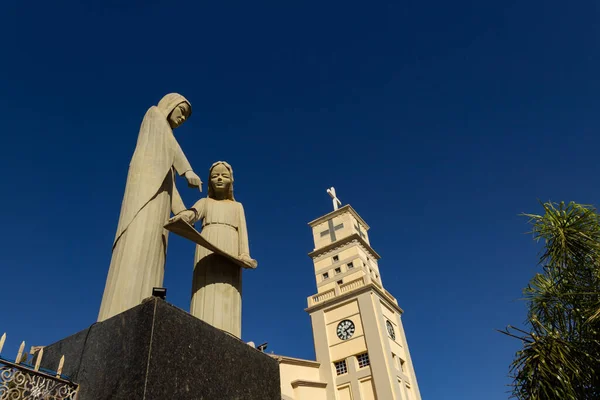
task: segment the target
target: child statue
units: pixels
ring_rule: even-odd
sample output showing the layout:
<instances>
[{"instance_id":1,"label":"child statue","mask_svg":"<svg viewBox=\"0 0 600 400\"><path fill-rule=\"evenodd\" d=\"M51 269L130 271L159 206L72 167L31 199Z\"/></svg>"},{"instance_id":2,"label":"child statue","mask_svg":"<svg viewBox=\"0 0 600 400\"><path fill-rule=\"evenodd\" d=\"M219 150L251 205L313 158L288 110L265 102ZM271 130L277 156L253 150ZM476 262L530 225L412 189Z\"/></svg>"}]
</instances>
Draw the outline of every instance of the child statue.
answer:
<instances>
[{"instance_id":1,"label":"child statue","mask_svg":"<svg viewBox=\"0 0 600 400\"><path fill-rule=\"evenodd\" d=\"M208 197L201 199L191 208L172 218L171 223L181 219L189 223L202 221L201 236L217 248L251 268L255 268L258 263L250 257L245 215L242 204L235 201L233 193L233 168L223 160L212 164L209 172ZM241 311L242 267L227 257L215 253L200 245L196 245L190 313L208 323L241 338Z\"/></svg>"}]
</instances>

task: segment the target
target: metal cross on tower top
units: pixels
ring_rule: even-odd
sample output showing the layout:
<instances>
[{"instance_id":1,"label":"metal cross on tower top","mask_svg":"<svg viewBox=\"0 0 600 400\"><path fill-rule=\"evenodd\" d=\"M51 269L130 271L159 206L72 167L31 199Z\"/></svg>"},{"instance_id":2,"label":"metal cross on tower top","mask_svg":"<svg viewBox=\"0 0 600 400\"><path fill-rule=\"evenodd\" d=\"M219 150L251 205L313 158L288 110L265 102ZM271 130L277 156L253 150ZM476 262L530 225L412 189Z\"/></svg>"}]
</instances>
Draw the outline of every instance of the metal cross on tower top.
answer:
<instances>
[{"instance_id":1,"label":"metal cross on tower top","mask_svg":"<svg viewBox=\"0 0 600 400\"><path fill-rule=\"evenodd\" d=\"M341 201L337 198L336 192L334 187L332 187L326 190L329 195L333 200L333 205L334 211L339 209L337 208L342 205Z\"/></svg>"}]
</instances>

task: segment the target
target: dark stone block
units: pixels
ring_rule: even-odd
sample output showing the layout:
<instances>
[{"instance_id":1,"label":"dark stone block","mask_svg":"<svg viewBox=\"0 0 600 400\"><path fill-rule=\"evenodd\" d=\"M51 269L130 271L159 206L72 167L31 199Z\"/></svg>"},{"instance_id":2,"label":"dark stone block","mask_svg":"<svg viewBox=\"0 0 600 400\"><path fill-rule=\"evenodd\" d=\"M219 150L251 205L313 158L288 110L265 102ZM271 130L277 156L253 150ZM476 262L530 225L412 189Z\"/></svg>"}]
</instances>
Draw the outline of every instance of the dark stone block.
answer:
<instances>
[{"instance_id":1,"label":"dark stone block","mask_svg":"<svg viewBox=\"0 0 600 400\"><path fill-rule=\"evenodd\" d=\"M80 400L129 399L149 399L264 400L281 400L278 362L230 335L157 298L153 298L136 307L44 348L42 367L55 369L61 356L65 354L65 365L63 373L80 385Z\"/></svg>"}]
</instances>

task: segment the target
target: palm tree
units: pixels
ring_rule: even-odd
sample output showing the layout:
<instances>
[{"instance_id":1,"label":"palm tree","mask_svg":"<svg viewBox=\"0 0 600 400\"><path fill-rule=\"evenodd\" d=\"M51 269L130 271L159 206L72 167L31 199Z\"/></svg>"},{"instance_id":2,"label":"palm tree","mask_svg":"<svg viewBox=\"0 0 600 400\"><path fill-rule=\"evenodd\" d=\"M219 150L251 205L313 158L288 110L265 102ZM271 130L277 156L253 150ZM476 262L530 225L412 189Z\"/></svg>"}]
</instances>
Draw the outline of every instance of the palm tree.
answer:
<instances>
[{"instance_id":1,"label":"palm tree","mask_svg":"<svg viewBox=\"0 0 600 400\"><path fill-rule=\"evenodd\" d=\"M551 202L542 204L545 213L541 215L523 214L531 220L533 239L544 243L540 261L542 272L535 275L524 290L524 296L528 303L528 313L525 330L509 326L502 332L523 341L523 348L518 351L510 367L513 383L512 398L532 400L577 400L600 399L600 216L593 207L572 202L556 204Z\"/></svg>"}]
</instances>

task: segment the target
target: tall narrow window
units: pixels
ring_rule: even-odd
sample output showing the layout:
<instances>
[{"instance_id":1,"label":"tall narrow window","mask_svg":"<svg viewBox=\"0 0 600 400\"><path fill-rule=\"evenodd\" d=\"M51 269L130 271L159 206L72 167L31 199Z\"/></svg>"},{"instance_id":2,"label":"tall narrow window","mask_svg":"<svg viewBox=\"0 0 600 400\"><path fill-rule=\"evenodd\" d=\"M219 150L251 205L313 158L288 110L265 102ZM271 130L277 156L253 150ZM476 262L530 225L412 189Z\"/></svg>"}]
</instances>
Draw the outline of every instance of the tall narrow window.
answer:
<instances>
[{"instance_id":1,"label":"tall narrow window","mask_svg":"<svg viewBox=\"0 0 600 400\"><path fill-rule=\"evenodd\" d=\"M347 367L345 359L340 361L334 362L334 363L336 370L337 375L341 375L347 373Z\"/></svg>"},{"instance_id":2,"label":"tall narrow window","mask_svg":"<svg viewBox=\"0 0 600 400\"><path fill-rule=\"evenodd\" d=\"M357 355L357 357L359 368L363 368L370 365L370 363L368 353L362 353L364 354Z\"/></svg>"}]
</instances>

